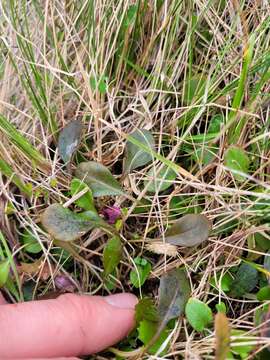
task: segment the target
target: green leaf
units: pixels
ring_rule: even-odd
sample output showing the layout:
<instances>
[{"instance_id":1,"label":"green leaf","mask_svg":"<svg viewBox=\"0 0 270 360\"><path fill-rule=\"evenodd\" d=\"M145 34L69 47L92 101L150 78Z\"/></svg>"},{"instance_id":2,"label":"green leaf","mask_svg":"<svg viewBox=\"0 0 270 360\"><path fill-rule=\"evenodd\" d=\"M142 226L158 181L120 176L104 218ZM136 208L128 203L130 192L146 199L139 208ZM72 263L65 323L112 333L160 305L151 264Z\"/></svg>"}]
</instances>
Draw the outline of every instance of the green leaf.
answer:
<instances>
[{"instance_id":1,"label":"green leaf","mask_svg":"<svg viewBox=\"0 0 270 360\"><path fill-rule=\"evenodd\" d=\"M159 301L158 310L160 317L165 324L170 320L174 318L179 317L184 311L186 303L190 295L190 285L185 270L178 268L179 269L174 269L166 273L162 276L160 280L159 293Z\"/></svg>"},{"instance_id":2,"label":"green leaf","mask_svg":"<svg viewBox=\"0 0 270 360\"><path fill-rule=\"evenodd\" d=\"M91 189L81 180L76 178L73 178L70 185L70 191L72 196L73 196L79 193L83 190L87 189L87 192L85 193L79 198L75 201L76 205L77 205L83 209L98 213L97 212L94 204L94 200Z\"/></svg>"},{"instance_id":3,"label":"green leaf","mask_svg":"<svg viewBox=\"0 0 270 360\"><path fill-rule=\"evenodd\" d=\"M64 127L59 136L58 145L59 150L59 154L65 163L69 162L74 152L78 146L79 145L82 131L83 128L82 123L80 120L74 120Z\"/></svg>"},{"instance_id":4,"label":"green leaf","mask_svg":"<svg viewBox=\"0 0 270 360\"><path fill-rule=\"evenodd\" d=\"M29 228L25 228L21 237L23 244L25 245L24 250L29 253L36 254L43 250L42 249L42 248L36 237L34 235Z\"/></svg>"},{"instance_id":5,"label":"green leaf","mask_svg":"<svg viewBox=\"0 0 270 360\"><path fill-rule=\"evenodd\" d=\"M194 157L195 162L198 162L205 166L209 164L213 161L217 154L219 149L218 148L217 146L210 146L212 147L197 145L197 146L193 151L191 155L193 159Z\"/></svg>"},{"instance_id":6,"label":"green leaf","mask_svg":"<svg viewBox=\"0 0 270 360\"><path fill-rule=\"evenodd\" d=\"M157 322L160 320L159 315L157 309L154 304L152 299L148 298L142 298L138 303L135 308L135 318L137 323L142 322L140 321L147 320L153 322Z\"/></svg>"},{"instance_id":7,"label":"green leaf","mask_svg":"<svg viewBox=\"0 0 270 360\"><path fill-rule=\"evenodd\" d=\"M216 303L215 307L217 311L222 313L226 314L227 310L226 306L224 302L221 302L217 304Z\"/></svg>"},{"instance_id":8,"label":"green leaf","mask_svg":"<svg viewBox=\"0 0 270 360\"><path fill-rule=\"evenodd\" d=\"M246 336L245 338L246 333L245 331L236 329L232 329L231 332L231 336L236 337L238 337L231 342L231 351L235 354L239 355L241 358L241 359L245 360L247 359L249 354L255 347L254 345L247 345L244 343L250 342L250 338L249 340ZM234 343L235 343L239 344L235 346ZM243 345L241 343L242 341Z\"/></svg>"},{"instance_id":9,"label":"green leaf","mask_svg":"<svg viewBox=\"0 0 270 360\"><path fill-rule=\"evenodd\" d=\"M152 161L153 161L153 157L151 153L146 152L141 148L137 145L128 140L126 144L125 152L124 169L124 174L131 172L131 171L140 167L146 165ZM133 132L130 136L139 142L150 150L155 150L155 141L153 136L149 130L143 129L138 129Z\"/></svg>"},{"instance_id":10,"label":"green leaf","mask_svg":"<svg viewBox=\"0 0 270 360\"><path fill-rule=\"evenodd\" d=\"M261 301L270 300L270 286L266 286L262 287L257 293L256 296L259 301Z\"/></svg>"},{"instance_id":11,"label":"green leaf","mask_svg":"<svg viewBox=\"0 0 270 360\"><path fill-rule=\"evenodd\" d=\"M186 316L189 323L193 328L195 330L199 332L203 331L213 320L213 318L212 311L208 305L199 300L195 298L190 298L187 303L185 310Z\"/></svg>"},{"instance_id":12,"label":"green leaf","mask_svg":"<svg viewBox=\"0 0 270 360\"><path fill-rule=\"evenodd\" d=\"M254 235L255 241L257 246L264 251L266 251L270 249L270 240L263 235L264 234L259 233L255 233Z\"/></svg>"},{"instance_id":13,"label":"green leaf","mask_svg":"<svg viewBox=\"0 0 270 360\"><path fill-rule=\"evenodd\" d=\"M6 283L8 279L10 270L10 263L8 259L7 259L0 262L0 287L3 287Z\"/></svg>"},{"instance_id":14,"label":"green leaf","mask_svg":"<svg viewBox=\"0 0 270 360\"><path fill-rule=\"evenodd\" d=\"M196 75L187 80L184 84L184 92L183 101L186 105L190 105L198 97L203 95L205 88L206 81L206 77L201 75Z\"/></svg>"},{"instance_id":15,"label":"green leaf","mask_svg":"<svg viewBox=\"0 0 270 360\"><path fill-rule=\"evenodd\" d=\"M138 339L142 341L144 345L147 345L153 338L157 332L158 330L158 324L154 322L152 322L148 320L143 320L142 322L141 320L138 330ZM163 343L167 338L169 335L169 330L165 328L161 333L158 338L153 345L152 344L148 350L149 354L155 354L159 349Z\"/></svg>"},{"instance_id":16,"label":"green leaf","mask_svg":"<svg viewBox=\"0 0 270 360\"><path fill-rule=\"evenodd\" d=\"M209 234L211 227L210 223L207 218L203 215L199 214L187 214L180 219L175 222L172 226L165 234L165 238L167 243L169 243L173 245L190 247L198 245L204 241L208 239Z\"/></svg>"},{"instance_id":17,"label":"green leaf","mask_svg":"<svg viewBox=\"0 0 270 360\"><path fill-rule=\"evenodd\" d=\"M98 89L99 93L104 95L106 93L107 89L107 80L108 80L107 76L103 76L105 75L101 76L98 82L97 81L95 77L93 76L90 77L89 82L92 90L94 91Z\"/></svg>"},{"instance_id":18,"label":"green leaf","mask_svg":"<svg viewBox=\"0 0 270 360\"><path fill-rule=\"evenodd\" d=\"M82 180L89 186L92 191L94 197L97 197L111 195L123 195L124 192L118 182L113 176L109 170L103 165L99 163L92 161L87 162L83 162L79 164L77 168L75 173L77 178Z\"/></svg>"},{"instance_id":19,"label":"green leaf","mask_svg":"<svg viewBox=\"0 0 270 360\"><path fill-rule=\"evenodd\" d=\"M120 238L117 236L115 236L109 240L108 241L104 249L103 254L103 259L104 275L107 276L107 275L112 273L115 269L119 263L122 257L122 246Z\"/></svg>"},{"instance_id":20,"label":"green leaf","mask_svg":"<svg viewBox=\"0 0 270 360\"><path fill-rule=\"evenodd\" d=\"M117 287L117 283L115 277L116 279L117 273L116 275L116 270L115 270L105 278L104 279L104 283L107 289L111 291L116 289Z\"/></svg>"},{"instance_id":21,"label":"green leaf","mask_svg":"<svg viewBox=\"0 0 270 360\"><path fill-rule=\"evenodd\" d=\"M210 283L211 285L219 290L220 289L225 292L226 292L230 291L231 287L232 282L233 284L233 279L232 275L228 272L224 274L223 274L221 279L220 280L221 274L222 273L218 273L217 275L217 279L214 277L211 278Z\"/></svg>"},{"instance_id":22,"label":"green leaf","mask_svg":"<svg viewBox=\"0 0 270 360\"><path fill-rule=\"evenodd\" d=\"M135 21L138 8L138 7L137 3L136 5L130 5L127 11L123 21L123 25L125 29L127 28Z\"/></svg>"},{"instance_id":23,"label":"green leaf","mask_svg":"<svg viewBox=\"0 0 270 360\"><path fill-rule=\"evenodd\" d=\"M133 286L137 287L135 288L140 288L145 282L147 278L151 271L152 267L150 263L145 259L139 258L136 258L135 261L136 265L137 264L136 269L131 270L130 275L130 280ZM137 263L136 260L137 259Z\"/></svg>"},{"instance_id":24,"label":"green leaf","mask_svg":"<svg viewBox=\"0 0 270 360\"><path fill-rule=\"evenodd\" d=\"M268 251L264 257L264 268L269 271L270 271L270 250L268 250Z\"/></svg>"},{"instance_id":25,"label":"green leaf","mask_svg":"<svg viewBox=\"0 0 270 360\"><path fill-rule=\"evenodd\" d=\"M259 327L261 324L265 322L265 317L266 317L269 310L269 304L266 304L261 307L256 308L255 312L254 313L254 323L255 327ZM266 325L268 325L267 323Z\"/></svg>"},{"instance_id":26,"label":"green leaf","mask_svg":"<svg viewBox=\"0 0 270 360\"><path fill-rule=\"evenodd\" d=\"M262 307L260 307L256 309L254 316L254 324L259 330L259 335L264 338L270 338L270 330L269 326L270 318L270 311L269 304L266 304ZM267 348L270 352L270 346L269 346Z\"/></svg>"},{"instance_id":27,"label":"green leaf","mask_svg":"<svg viewBox=\"0 0 270 360\"><path fill-rule=\"evenodd\" d=\"M248 264L244 263L242 263L239 267L237 271L234 279L232 283L231 288L230 295L233 297L241 297L245 295L246 293L250 292L256 287L258 280L258 271L254 268Z\"/></svg>"},{"instance_id":28,"label":"green leaf","mask_svg":"<svg viewBox=\"0 0 270 360\"><path fill-rule=\"evenodd\" d=\"M155 167L153 167L148 171L146 176L152 180L148 180L148 179L144 181L144 187L148 186L147 191L152 193L164 191L172 185L177 176L177 173L172 169L166 166L164 166L159 170Z\"/></svg>"},{"instance_id":29,"label":"green leaf","mask_svg":"<svg viewBox=\"0 0 270 360\"><path fill-rule=\"evenodd\" d=\"M215 115L214 115L210 121L208 128L208 129L207 133L219 133L221 128L221 126L223 123L223 116L219 114Z\"/></svg>"},{"instance_id":30,"label":"green leaf","mask_svg":"<svg viewBox=\"0 0 270 360\"><path fill-rule=\"evenodd\" d=\"M249 165L250 163L249 158L245 151L241 148L237 146L230 146L226 151L224 157L224 165L229 168L232 173L232 174L236 180L241 182L246 180L246 179L243 175L239 174L239 172L247 174L248 173Z\"/></svg>"},{"instance_id":31,"label":"green leaf","mask_svg":"<svg viewBox=\"0 0 270 360\"><path fill-rule=\"evenodd\" d=\"M98 87L99 92L104 95L105 93L106 95L107 89L107 78L104 76L102 76L99 82Z\"/></svg>"},{"instance_id":32,"label":"green leaf","mask_svg":"<svg viewBox=\"0 0 270 360\"><path fill-rule=\"evenodd\" d=\"M41 222L47 232L55 239L62 241L72 241L78 239L91 229L93 228L95 224L85 217L80 214L75 213L59 204L53 204L48 207L44 212L41 217Z\"/></svg>"}]
</instances>

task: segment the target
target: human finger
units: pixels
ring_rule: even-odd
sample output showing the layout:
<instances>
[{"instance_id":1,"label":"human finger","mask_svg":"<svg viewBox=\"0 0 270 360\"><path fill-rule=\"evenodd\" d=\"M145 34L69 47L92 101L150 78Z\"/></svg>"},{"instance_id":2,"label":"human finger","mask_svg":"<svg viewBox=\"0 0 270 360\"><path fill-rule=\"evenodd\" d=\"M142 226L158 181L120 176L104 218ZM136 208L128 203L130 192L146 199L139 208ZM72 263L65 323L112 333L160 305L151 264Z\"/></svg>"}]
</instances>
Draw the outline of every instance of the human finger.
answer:
<instances>
[{"instance_id":1,"label":"human finger","mask_svg":"<svg viewBox=\"0 0 270 360\"><path fill-rule=\"evenodd\" d=\"M134 325L134 308L137 302L137 298L133 295L124 293L105 297L69 294L61 295L58 299L50 300L36 301L17 304L8 304L2 307L0 313L0 326L1 330L0 345L0 359L20 358L57 357L64 356L68 357L86 355L100 351L117 342L127 335Z\"/></svg>"}]
</instances>

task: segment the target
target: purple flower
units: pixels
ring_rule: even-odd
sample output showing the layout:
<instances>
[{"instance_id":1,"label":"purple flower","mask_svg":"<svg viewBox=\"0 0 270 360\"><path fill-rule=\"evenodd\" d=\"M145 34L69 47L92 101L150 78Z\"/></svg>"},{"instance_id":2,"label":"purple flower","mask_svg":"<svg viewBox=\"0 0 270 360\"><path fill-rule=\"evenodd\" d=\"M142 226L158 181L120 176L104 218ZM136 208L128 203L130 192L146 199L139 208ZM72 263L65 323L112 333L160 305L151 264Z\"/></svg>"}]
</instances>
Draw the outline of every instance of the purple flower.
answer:
<instances>
[{"instance_id":1,"label":"purple flower","mask_svg":"<svg viewBox=\"0 0 270 360\"><path fill-rule=\"evenodd\" d=\"M76 288L75 284L65 275L57 275L54 280L56 288L60 290L64 290L70 292L74 292L74 291Z\"/></svg>"},{"instance_id":2,"label":"purple flower","mask_svg":"<svg viewBox=\"0 0 270 360\"><path fill-rule=\"evenodd\" d=\"M104 216L106 221L110 224L115 224L116 220L121 217L121 210L118 206L114 205L113 206L104 208L102 211L103 216Z\"/></svg>"}]
</instances>

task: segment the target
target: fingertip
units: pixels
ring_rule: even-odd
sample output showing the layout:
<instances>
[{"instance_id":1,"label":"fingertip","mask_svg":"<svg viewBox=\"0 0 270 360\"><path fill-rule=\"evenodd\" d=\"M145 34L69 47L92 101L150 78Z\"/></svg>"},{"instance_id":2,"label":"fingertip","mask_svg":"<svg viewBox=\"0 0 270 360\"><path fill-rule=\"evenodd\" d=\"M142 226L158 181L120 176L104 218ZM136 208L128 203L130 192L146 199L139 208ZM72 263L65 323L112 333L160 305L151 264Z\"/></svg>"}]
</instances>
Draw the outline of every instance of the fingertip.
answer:
<instances>
[{"instance_id":1,"label":"fingertip","mask_svg":"<svg viewBox=\"0 0 270 360\"><path fill-rule=\"evenodd\" d=\"M0 341L0 358L15 358L19 356L23 358L56 358L62 356L73 357L92 354L103 350L123 339L132 329L135 325L135 307L138 300L134 295L124 293L106 297L68 294L63 295L54 300L48 300L36 301L18 304L10 304L3 306L0 312L0 326L2 330Z\"/></svg>"},{"instance_id":2,"label":"fingertip","mask_svg":"<svg viewBox=\"0 0 270 360\"><path fill-rule=\"evenodd\" d=\"M119 293L121 294L116 294L104 297L104 300L110 305L118 308L127 309L132 309L134 310L138 302L138 298L134 295L130 293Z\"/></svg>"}]
</instances>

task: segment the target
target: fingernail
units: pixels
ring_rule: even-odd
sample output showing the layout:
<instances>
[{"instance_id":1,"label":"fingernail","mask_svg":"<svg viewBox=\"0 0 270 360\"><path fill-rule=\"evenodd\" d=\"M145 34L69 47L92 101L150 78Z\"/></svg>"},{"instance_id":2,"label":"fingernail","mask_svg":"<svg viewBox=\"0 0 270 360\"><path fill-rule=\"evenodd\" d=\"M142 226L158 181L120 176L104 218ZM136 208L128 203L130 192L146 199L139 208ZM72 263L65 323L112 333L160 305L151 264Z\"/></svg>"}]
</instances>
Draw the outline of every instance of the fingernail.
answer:
<instances>
[{"instance_id":1,"label":"fingernail","mask_svg":"<svg viewBox=\"0 0 270 360\"><path fill-rule=\"evenodd\" d=\"M104 297L105 301L112 306L119 308L126 309L134 309L138 301L137 297L135 295L127 293L119 293L121 294L117 294Z\"/></svg>"}]
</instances>

